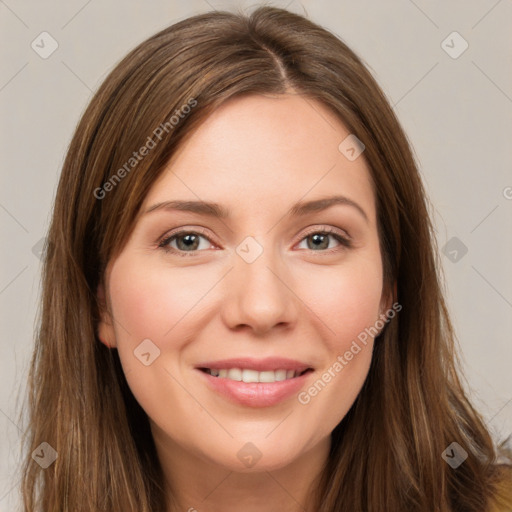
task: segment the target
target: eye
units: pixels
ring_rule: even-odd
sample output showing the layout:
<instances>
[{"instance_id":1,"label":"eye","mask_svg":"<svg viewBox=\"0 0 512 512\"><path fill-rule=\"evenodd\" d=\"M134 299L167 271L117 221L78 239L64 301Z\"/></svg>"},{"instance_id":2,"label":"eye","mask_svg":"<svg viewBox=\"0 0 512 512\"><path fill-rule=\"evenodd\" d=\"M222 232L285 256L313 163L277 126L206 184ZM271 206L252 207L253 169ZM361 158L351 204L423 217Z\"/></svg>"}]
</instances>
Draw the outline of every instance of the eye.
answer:
<instances>
[{"instance_id":1,"label":"eye","mask_svg":"<svg viewBox=\"0 0 512 512\"><path fill-rule=\"evenodd\" d=\"M182 230L164 238L158 245L161 248L165 251L180 255L181 256L194 256L194 253L211 247L212 243L208 237L199 230L195 231L191 230ZM207 243L201 243L202 240L206 240Z\"/></svg>"},{"instance_id":2,"label":"eye","mask_svg":"<svg viewBox=\"0 0 512 512\"><path fill-rule=\"evenodd\" d=\"M162 249L166 252L176 254L180 256L196 256L198 252L211 248L213 243L210 239L200 228L196 230L183 230L173 233L165 237L158 243L158 247ZM301 243L305 241L307 246L306 249L316 252L330 253L338 251L340 246L348 248L352 246L350 238L341 234L340 231L327 227L320 229L312 230L302 238ZM330 242L333 238L338 245L332 248Z\"/></svg>"},{"instance_id":3,"label":"eye","mask_svg":"<svg viewBox=\"0 0 512 512\"><path fill-rule=\"evenodd\" d=\"M301 243L305 241L307 249L317 252L325 252L329 253L337 251L340 245L347 248L351 247L351 241L348 237L343 235L338 231L328 227L320 230L310 231L301 241ZM330 240L335 239L339 246L330 247Z\"/></svg>"}]
</instances>

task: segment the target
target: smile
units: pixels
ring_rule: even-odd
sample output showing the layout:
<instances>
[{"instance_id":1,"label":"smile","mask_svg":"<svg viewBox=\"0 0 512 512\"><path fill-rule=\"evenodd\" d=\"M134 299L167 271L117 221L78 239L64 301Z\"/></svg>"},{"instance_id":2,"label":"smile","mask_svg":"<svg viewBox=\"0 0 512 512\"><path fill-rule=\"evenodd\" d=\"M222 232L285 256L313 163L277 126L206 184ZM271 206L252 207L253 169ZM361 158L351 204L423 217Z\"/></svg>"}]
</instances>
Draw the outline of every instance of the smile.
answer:
<instances>
[{"instance_id":1,"label":"smile","mask_svg":"<svg viewBox=\"0 0 512 512\"><path fill-rule=\"evenodd\" d=\"M222 378L240 382L251 383L271 383L283 381L298 377L312 369L307 369L302 371L281 369L275 370L260 371L252 369L230 368L228 369L224 368L220 369L210 368L201 368L201 370L214 377Z\"/></svg>"}]
</instances>

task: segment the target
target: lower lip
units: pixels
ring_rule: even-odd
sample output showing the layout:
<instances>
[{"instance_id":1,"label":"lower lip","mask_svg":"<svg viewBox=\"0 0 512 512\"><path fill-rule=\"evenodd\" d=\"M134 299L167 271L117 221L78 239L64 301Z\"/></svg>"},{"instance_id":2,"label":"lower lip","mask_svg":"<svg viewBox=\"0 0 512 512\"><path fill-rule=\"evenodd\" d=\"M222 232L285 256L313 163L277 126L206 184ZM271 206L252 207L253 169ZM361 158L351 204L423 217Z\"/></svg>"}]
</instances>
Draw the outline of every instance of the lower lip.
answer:
<instances>
[{"instance_id":1,"label":"lower lip","mask_svg":"<svg viewBox=\"0 0 512 512\"><path fill-rule=\"evenodd\" d=\"M241 405L252 407L267 407L275 405L298 393L305 384L306 380L313 371L308 371L300 376L282 381L278 381L273 383L247 383L224 378L215 377L201 370L197 370L203 377L208 385L215 391L225 396L229 399Z\"/></svg>"}]
</instances>

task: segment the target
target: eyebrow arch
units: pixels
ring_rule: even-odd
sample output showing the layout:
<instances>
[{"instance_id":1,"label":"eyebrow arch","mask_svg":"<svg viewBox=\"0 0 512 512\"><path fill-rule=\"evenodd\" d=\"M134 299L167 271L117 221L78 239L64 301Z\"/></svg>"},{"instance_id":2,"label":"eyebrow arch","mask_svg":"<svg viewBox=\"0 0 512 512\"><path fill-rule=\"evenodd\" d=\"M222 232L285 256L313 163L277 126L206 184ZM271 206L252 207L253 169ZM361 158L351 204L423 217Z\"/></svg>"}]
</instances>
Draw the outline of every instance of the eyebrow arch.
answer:
<instances>
[{"instance_id":1,"label":"eyebrow arch","mask_svg":"<svg viewBox=\"0 0 512 512\"><path fill-rule=\"evenodd\" d=\"M143 213L146 214L158 210L170 210L187 211L199 214L222 219L228 218L230 214L229 210L218 204L213 202L197 201L170 200L154 204ZM310 213L315 212L322 211L336 205L343 205L350 206L356 209L367 222L369 222L367 214L359 204L345 196L337 195L309 201L305 201L299 202L292 206L286 215L294 217L304 216Z\"/></svg>"}]
</instances>

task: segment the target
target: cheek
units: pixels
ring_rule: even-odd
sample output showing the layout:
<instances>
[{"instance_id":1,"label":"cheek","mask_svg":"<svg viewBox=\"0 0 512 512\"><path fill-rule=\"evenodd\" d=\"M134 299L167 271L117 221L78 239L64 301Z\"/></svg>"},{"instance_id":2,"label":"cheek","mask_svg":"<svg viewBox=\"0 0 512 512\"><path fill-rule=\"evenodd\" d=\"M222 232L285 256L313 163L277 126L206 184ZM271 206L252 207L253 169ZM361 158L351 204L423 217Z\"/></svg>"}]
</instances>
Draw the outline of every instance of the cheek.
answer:
<instances>
[{"instance_id":1,"label":"cheek","mask_svg":"<svg viewBox=\"0 0 512 512\"><path fill-rule=\"evenodd\" d=\"M332 268L327 272L317 272L314 276L304 277L303 297L308 297L306 302L315 313L317 330L322 333L324 354L316 379L311 381L298 397L298 401L311 416L322 418L323 433L328 434L344 417L356 399L367 376L372 357L373 343L372 330L378 321L382 290L382 271L377 256L373 254L365 258L354 259L351 263L339 267L335 272Z\"/></svg>"},{"instance_id":2,"label":"cheek","mask_svg":"<svg viewBox=\"0 0 512 512\"><path fill-rule=\"evenodd\" d=\"M168 403L177 404L184 399L173 379L182 348L187 344L190 333L187 328L196 310L194 307L211 286L211 280L196 279L192 282L185 272L173 272L168 269L121 255L116 261L111 271L109 284L112 308L115 319L115 331L117 348L127 382L135 398L152 418L160 418L167 415L162 409L162 404Z\"/></svg>"},{"instance_id":3,"label":"cheek","mask_svg":"<svg viewBox=\"0 0 512 512\"><path fill-rule=\"evenodd\" d=\"M360 271L354 271L340 279L338 288L333 294L333 301L329 310L331 314L335 331L342 346L349 343L368 327L372 326L378 318L382 291L382 283L380 274L373 269L364 269Z\"/></svg>"},{"instance_id":4,"label":"cheek","mask_svg":"<svg viewBox=\"0 0 512 512\"><path fill-rule=\"evenodd\" d=\"M328 346L329 352L345 350L357 336L375 323L379 317L379 310L382 293L382 271L378 260L373 256L366 258L358 257L347 263L336 268L326 268L314 273L304 274L301 295L306 303L318 318L318 325L323 324L321 332L325 334L324 341Z\"/></svg>"},{"instance_id":5,"label":"cheek","mask_svg":"<svg viewBox=\"0 0 512 512\"><path fill-rule=\"evenodd\" d=\"M121 255L116 261L110 274L109 286L115 325L116 344L125 375L132 391L141 404L151 403L155 389L162 389L162 381L169 381L170 377L162 370L165 368L172 372L179 366L182 349L201 331L202 322L208 321L204 317L203 306L207 301L206 297L219 277L211 270L195 268L191 280L191 271L172 269L164 265L156 265L130 255Z\"/></svg>"},{"instance_id":6,"label":"cheek","mask_svg":"<svg viewBox=\"0 0 512 512\"><path fill-rule=\"evenodd\" d=\"M189 273L169 270L163 267L150 268L150 264L145 264L119 259L111 271L110 288L117 328L118 345L138 343L147 338L153 340L156 345L163 347L171 341L175 344L182 336L175 336L174 333L181 330L190 320L198 303L211 287L215 276L202 276L200 272L195 272L192 280Z\"/></svg>"}]
</instances>

